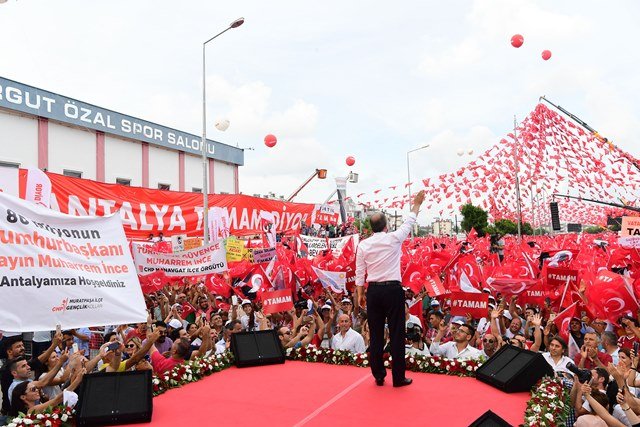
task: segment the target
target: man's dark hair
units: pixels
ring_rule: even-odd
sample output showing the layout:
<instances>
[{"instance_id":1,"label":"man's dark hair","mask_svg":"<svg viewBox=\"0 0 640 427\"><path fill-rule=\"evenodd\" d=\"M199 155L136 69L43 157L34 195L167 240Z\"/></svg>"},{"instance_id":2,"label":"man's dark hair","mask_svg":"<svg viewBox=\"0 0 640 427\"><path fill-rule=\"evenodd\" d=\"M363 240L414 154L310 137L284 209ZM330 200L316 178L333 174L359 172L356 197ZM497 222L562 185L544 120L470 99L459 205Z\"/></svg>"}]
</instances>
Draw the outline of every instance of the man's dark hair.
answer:
<instances>
[{"instance_id":1,"label":"man's dark hair","mask_svg":"<svg viewBox=\"0 0 640 427\"><path fill-rule=\"evenodd\" d=\"M27 360L25 356L20 356L10 360L7 362L8 372L12 372L17 369L17 365L19 362Z\"/></svg>"},{"instance_id":2,"label":"man's dark hair","mask_svg":"<svg viewBox=\"0 0 640 427\"><path fill-rule=\"evenodd\" d=\"M62 335L72 336L73 335L73 331L71 330L64 330L63 332L62 330Z\"/></svg>"},{"instance_id":3,"label":"man's dark hair","mask_svg":"<svg viewBox=\"0 0 640 427\"><path fill-rule=\"evenodd\" d=\"M465 327L469 330L469 334L472 338L474 336L475 332L475 328L471 325L467 323L462 323L464 324L460 325Z\"/></svg>"},{"instance_id":4,"label":"man's dark hair","mask_svg":"<svg viewBox=\"0 0 640 427\"><path fill-rule=\"evenodd\" d=\"M227 330L232 331L234 328L236 324L241 324L241 321L237 319L230 321L225 327Z\"/></svg>"},{"instance_id":5,"label":"man's dark hair","mask_svg":"<svg viewBox=\"0 0 640 427\"><path fill-rule=\"evenodd\" d=\"M609 374L606 368L598 367L594 369L597 373L599 377L604 379L603 383L603 387L606 389L608 385L609 381Z\"/></svg>"},{"instance_id":6,"label":"man's dark hair","mask_svg":"<svg viewBox=\"0 0 640 427\"><path fill-rule=\"evenodd\" d=\"M162 327L166 328L167 326L165 322L161 321L158 321L154 322L154 324L156 327Z\"/></svg>"},{"instance_id":7,"label":"man's dark hair","mask_svg":"<svg viewBox=\"0 0 640 427\"><path fill-rule=\"evenodd\" d=\"M175 354L179 356L181 358L188 361L191 350L190 345L191 345L189 340L188 339L183 337L178 339L177 344L176 350Z\"/></svg>"},{"instance_id":8,"label":"man's dark hair","mask_svg":"<svg viewBox=\"0 0 640 427\"><path fill-rule=\"evenodd\" d=\"M430 315L434 315L439 318L442 319L444 318L444 314L441 311L437 310L436 311L432 311L429 313L429 317Z\"/></svg>"},{"instance_id":9,"label":"man's dark hair","mask_svg":"<svg viewBox=\"0 0 640 427\"><path fill-rule=\"evenodd\" d=\"M609 331L605 331L602 335L602 339L603 343L606 342L610 345L617 345L617 337L614 332Z\"/></svg>"},{"instance_id":10,"label":"man's dark hair","mask_svg":"<svg viewBox=\"0 0 640 427\"><path fill-rule=\"evenodd\" d=\"M104 338L104 342L109 342L111 337L117 334L115 333L117 332L113 332L113 331L106 334L105 334Z\"/></svg>"},{"instance_id":11,"label":"man's dark hair","mask_svg":"<svg viewBox=\"0 0 640 427\"><path fill-rule=\"evenodd\" d=\"M374 233L378 232L382 232L387 225L386 215L383 214L383 213L377 212L370 217L370 222L371 228Z\"/></svg>"}]
</instances>

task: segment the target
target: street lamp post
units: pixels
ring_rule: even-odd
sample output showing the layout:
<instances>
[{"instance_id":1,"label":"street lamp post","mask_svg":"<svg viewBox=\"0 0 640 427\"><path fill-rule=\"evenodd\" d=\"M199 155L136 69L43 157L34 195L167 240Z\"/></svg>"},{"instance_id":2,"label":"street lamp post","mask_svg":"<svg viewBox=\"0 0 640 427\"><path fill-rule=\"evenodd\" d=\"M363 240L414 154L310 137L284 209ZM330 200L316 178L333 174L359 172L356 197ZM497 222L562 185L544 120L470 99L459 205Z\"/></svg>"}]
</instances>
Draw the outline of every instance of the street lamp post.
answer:
<instances>
[{"instance_id":1,"label":"street lamp post","mask_svg":"<svg viewBox=\"0 0 640 427\"><path fill-rule=\"evenodd\" d=\"M229 30L238 27L244 23L244 18L238 18L229 25L226 29L212 37L203 43L202 54L202 122L203 130L201 142L201 149L203 173L203 186L202 190L203 194L203 217L204 239L204 243L206 246L209 242L208 215L208 168L207 149L206 126L206 45L210 42Z\"/></svg>"},{"instance_id":2,"label":"street lamp post","mask_svg":"<svg viewBox=\"0 0 640 427\"><path fill-rule=\"evenodd\" d=\"M410 171L410 167L409 154L429 147L429 143L425 145L420 147L409 151L407 153L407 167L408 185L407 183L408 191L408 197L409 195L408 202L410 207L411 205L411 184ZM411 231L411 236L413 236L413 227Z\"/></svg>"}]
</instances>

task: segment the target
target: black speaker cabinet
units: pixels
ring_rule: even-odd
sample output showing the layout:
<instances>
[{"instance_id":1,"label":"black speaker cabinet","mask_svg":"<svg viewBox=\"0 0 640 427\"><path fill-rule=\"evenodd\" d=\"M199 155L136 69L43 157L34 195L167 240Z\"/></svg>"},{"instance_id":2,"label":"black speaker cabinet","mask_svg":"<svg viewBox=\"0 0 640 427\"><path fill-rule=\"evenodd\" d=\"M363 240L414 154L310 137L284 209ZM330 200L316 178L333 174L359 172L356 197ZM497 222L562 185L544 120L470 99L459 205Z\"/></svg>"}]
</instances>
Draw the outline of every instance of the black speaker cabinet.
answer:
<instances>
[{"instance_id":1,"label":"black speaker cabinet","mask_svg":"<svg viewBox=\"0 0 640 427\"><path fill-rule=\"evenodd\" d=\"M85 426L112 425L147 422L151 422L153 407L152 400L152 370L114 373L100 373L85 375L78 394L80 398L77 407L77 426Z\"/></svg>"},{"instance_id":2,"label":"black speaker cabinet","mask_svg":"<svg viewBox=\"0 0 640 427\"><path fill-rule=\"evenodd\" d=\"M243 332L232 334L231 339L231 347L237 367L284 363L285 359L285 354L277 334L276 330L267 330L265 331Z\"/></svg>"},{"instance_id":3,"label":"black speaker cabinet","mask_svg":"<svg viewBox=\"0 0 640 427\"><path fill-rule=\"evenodd\" d=\"M488 410L476 420L471 424L470 423L469 427L512 427L512 425L507 422L499 416L490 410Z\"/></svg>"},{"instance_id":4,"label":"black speaker cabinet","mask_svg":"<svg viewBox=\"0 0 640 427\"><path fill-rule=\"evenodd\" d=\"M550 209L552 225L552 229L555 231L559 231L561 230L561 226L559 216L559 210L558 203L556 202L552 202L548 205L550 205Z\"/></svg>"},{"instance_id":5,"label":"black speaker cabinet","mask_svg":"<svg viewBox=\"0 0 640 427\"><path fill-rule=\"evenodd\" d=\"M477 379L508 393L517 392L530 391L537 381L546 375L553 376L554 374L553 368L547 363L542 354L523 349L511 345L507 345L502 348L477 369L476 374Z\"/></svg>"}]
</instances>

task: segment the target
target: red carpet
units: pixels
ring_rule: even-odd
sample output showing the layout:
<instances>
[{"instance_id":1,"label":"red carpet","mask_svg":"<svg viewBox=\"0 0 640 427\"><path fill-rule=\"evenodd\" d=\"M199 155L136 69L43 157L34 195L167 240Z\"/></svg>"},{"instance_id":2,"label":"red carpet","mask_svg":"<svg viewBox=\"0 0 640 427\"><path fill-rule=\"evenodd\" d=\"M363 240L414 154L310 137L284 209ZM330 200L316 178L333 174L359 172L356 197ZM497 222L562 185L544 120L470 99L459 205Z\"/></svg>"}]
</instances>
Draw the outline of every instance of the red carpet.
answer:
<instances>
[{"instance_id":1,"label":"red carpet","mask_svg":"<svg viewBox=\"0 0 640 427\"><path fill-rule=\"evenodd\" d=\"M288 361L283 365L276 365L238 369L234 367L178 389L173 389L154 399L153 426L166 426L215 425L220 426L353 426L467 426L489 408L513 425L522 424L529 393L506 394L474 379L432 374L407 373L414 381L410 387L392 388L390 371L384 387L376 386L368 368Z\"/></svg>"}]
</instances>

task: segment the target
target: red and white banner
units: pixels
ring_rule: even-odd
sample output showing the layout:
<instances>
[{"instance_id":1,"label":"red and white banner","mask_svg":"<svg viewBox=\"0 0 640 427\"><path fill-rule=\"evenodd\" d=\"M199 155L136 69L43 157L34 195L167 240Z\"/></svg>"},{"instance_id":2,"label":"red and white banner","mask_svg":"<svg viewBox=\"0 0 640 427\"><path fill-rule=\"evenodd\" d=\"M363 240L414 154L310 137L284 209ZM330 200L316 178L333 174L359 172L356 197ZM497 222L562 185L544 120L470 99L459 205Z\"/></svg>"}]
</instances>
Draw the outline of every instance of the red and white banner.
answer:
<instances>
[{"instance_id":1,"label":"red and white banner","mask_svg":"<svg viewBox=\"0 0 640 427\"><path fill-rule=\"evenodd\" d=\"M50 330L59 324L64 329L83 327L144 322L147 316L145 304L120 218L116 215L105 217L76 217L62 214L0 192L0 298L3 307L0 319L0 330L20 332L39 330Z\"/></svg>"},{"instance_id":2,"label":"red and white banner","mask_svg":"<svg viewBox=\"0 0 640 427\"><path fill-rule=\"evenodd\" d=\"M564 289L567 285L568 281L568 289L577 288L579 284L578 279L578 270L562 268L547 267L547 272L545 277L548 288L552 290L560 287Z\"/></svg>"},{"instance_id":3,"label":"red and white banner","mask_svg":"<svg viewBox=\"0 0 640 427\"><path fill-rule=\"evenodd\" d=\"M335 225L338 223L339 213L339 206L332 204L317 204L314 209L311 224L321 224L319 225L331 224Z\"/></svg>"},{"instance_id":4,"label":"red and white banner","mask_svg":"<svg viewBox=\"0 0 640 427\"><path fill-rule=\"evenodd\" d=\"M132 250L137 273L141 275L146 275L161 269L167 276L174 277L179 277L205 275L213 273L222 273L227 271L226 251L223 242L216 242L206 246L174 254L157 252L153 249L153 245L133 242L132 245Z\"/></svg>"},{"instance_id":5,"label":"red and white banner","mask_svg":"<svg viewBox=\"0 0 640 427\"><path fill-rule=\"evenodd\" d=\"M51 208L60 212L78 216L105 216L119 211L127 237L142 240L146 239L150 233L183 234L190 236L201 236L203 232L203 220L202 195L198 193L167 191L102 183L85 179L74 178L47 172L52 185ZM292 203L240 195L230 195L210 194L208 198L210 207L219 207L227 210L229 221L229 232L233 235L259 234L263 232L261 217L261 211L273 213L277 232L299 230L302 221L309 223L315 207L314 204ZM24 199L27 176L27 170L20 169L20 195Z\"/></svg>"},{"instance_id":6,"label":"red and white banner","mask_svg":"<svg viewBox=\"0 0 640 427\"><path fill-rule=\"evenodd\" d=\"M481 293L453 292L447 297L451 303L451 307L450 314L453 316L465 316L469 313L473 318L478 319L486 316L488 312L488 293Z\"/></svg>"},{"instance_id":7,"label":"red and white banner","mask_svg":"<svg viewBox=\"0 0 640 427\"><path fill-rule=\"evenodd\" d=\"M269 314L277 312L287 311L293 308L293 303L292 294L290 289L284 289L280 290L272 291L267 291L262 294L262 298L263 310L264 314Z\"/></svg>"}]
</instances>

